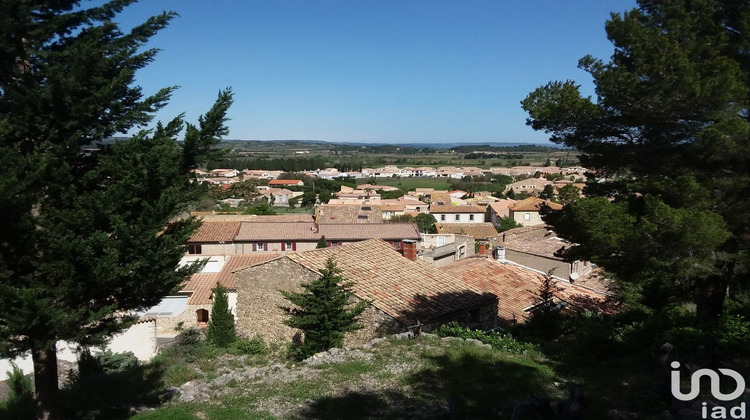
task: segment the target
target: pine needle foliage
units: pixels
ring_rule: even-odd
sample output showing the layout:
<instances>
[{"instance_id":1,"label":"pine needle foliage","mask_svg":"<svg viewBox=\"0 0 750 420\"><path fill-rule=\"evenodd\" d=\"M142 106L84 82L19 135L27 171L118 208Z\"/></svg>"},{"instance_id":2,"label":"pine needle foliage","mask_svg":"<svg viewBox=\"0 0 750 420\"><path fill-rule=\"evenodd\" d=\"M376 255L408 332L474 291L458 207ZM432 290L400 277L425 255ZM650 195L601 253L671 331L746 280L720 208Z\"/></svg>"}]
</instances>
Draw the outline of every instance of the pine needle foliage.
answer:
<instances>
[{"instance_id":1,"label":"pine needle foliage","mask_svg":"<svg viewBox=\"0 0 750 420\"><path fill-rule=\"evenodd\" d=\"M199 269L199 263L177 268L187 240L200 224L195 218L175 219L199 193L189 171L217 155L218 143L228 132L225 115L233 99L230 89L220 92L214 106L194 124L186 123L182 115L145 129L157 111L165 106L175 87L166 87L147 97L135 83L135 73L155 59L157 50L146 48L147 40L166 27L176 13L165 12L129 29L119 28L116 16L134 0L111 0L86 8L78 1L0 0L0 203L0 308L13 308L0 312L0 357L12 357L30 351L34 364L38 418L60 418L56 341L65 340L88 346L100 345L138 320L133 313L155 305L165 296L174 293L185 279ZM113 137L135 131L129 139Z\"/></svg>"},{"instance_id":2,"label":"pine needle foliage","mask_svg":"<svg viewBox=\"0 0 750 420\"><path fill-rule=\"evenodd\" d=\"M324 248L328 247L327 241L325 237L326 236L321 236L316 245L316 249Z\"/></svg>"},{"instance_id":3,"label":"pine needle foliage","mask_svg":"<svg viewBox=\"0 0 750 420\"><path fill-rule=\"evenodd\" d=\"M237 338L236 334L234 317L229 308L227 292L226 288L217 283L214 293L214 296L207 334L207 340L211 343L219 347L226 348L230 346Z\"/></svg>"},{"instance_id":4,"label":"pine needle foliage","mask_svg":"<svg viewBox=\"0 0 750 420\"><path fill-rule=\"evenodd\" d=\"M351 288L355 283L344 280L333 259L328 259L325 268L320 270L321 277L303 285L304 291L297 293L293 292L281 291L282 295L296 307L281 307L289 316L283 323L291 327L301 329L304 333L304 340L295 355L300 360L319 352L343 345L345 333L361 329L362 325L358 323L359 318L363 311L369 306L369 302L363 300L350 307L350 299L353 295Z\"/></svg>"}]
</instances>

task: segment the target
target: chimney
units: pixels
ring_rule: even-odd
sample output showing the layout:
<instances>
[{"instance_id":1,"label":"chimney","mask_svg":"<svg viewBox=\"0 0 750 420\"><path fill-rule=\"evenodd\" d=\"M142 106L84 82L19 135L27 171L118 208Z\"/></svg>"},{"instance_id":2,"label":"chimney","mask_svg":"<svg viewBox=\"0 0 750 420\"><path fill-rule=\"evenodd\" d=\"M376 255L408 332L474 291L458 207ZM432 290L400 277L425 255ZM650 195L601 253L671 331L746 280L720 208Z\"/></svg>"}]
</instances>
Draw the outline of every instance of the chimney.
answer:
<instances>
[{"instance_id":1,"label":"chimney","mask_svg":"<svg viewBox=\"0 0 750 420\"><path fill-rule=\"evenodd\" d=\"M499 246L495 248L494 253L495 259L499 262L504 264L507 262L506 257L506 250L505 246Z\"/></svg>"},{"instance_id":2,"label":"chimney","mask_svg":"<svg viewBox=\"0 0 750 420\"><path fill-rule=\"evenodd\" d=\"M410 260L415 261L417 260L417 241L405 239L401 241L401 247L404 257Z\"/></svg>"}]
</instances>

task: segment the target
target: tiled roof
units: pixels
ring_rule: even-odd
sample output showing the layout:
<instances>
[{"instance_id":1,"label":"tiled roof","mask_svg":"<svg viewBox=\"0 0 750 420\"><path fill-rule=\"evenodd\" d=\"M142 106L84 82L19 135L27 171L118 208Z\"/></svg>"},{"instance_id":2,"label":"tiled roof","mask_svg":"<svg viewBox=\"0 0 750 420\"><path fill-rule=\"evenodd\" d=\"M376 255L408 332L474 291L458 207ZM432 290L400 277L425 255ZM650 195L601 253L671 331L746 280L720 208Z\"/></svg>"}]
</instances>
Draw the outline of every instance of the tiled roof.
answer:
<instances>
[{"instance_id":1,"label":"tiled roof","mask_svg":"<svg viewBox=\"0 0 750 420\"><path fill-rule=\"evenodd\" d=\"M420 235L415 223L381 223L359 224L319 224L316 232L314 223L243 223L235 240L240 241L279 241L283 240L316 241L323 235L329 240L336 241L359 240L378 238L389 240L414 239L419 239Z\"/></svg>"},{"instance_id":2,"label":"tiled roof","mask_svg":"<svg viewBox=\"0 0 750 420\"><path fill-rule=\"evenodd\" d=\"M380 240L369 240L338 247L325 248L287 255L287 258L316 272L324 266L329 258L333 258L344 279L355 283L352 289L356 296L371 301L374 306L408 325L412 325L419 321L426 323L439 319L454 312L471 309L491 301L495 298L420 260L414 261L405 258L389 244Z\"/></svg>"},{"instance_id":3,"label":"tiled roof","mask_svg":"<svg viewBox=\"0 0 750 420\"><path fill-rule=\"evenodd\" d=\"M181 291L192 292L188 300L188 305L205 305L211 303L211 294L217 283L217 282L228 289L236 289L236 277L234 273L236 270L263 262L279 256L276 254L268 254L246 255L230 255L219 273L198 273L193 275L181 289Z\"/></svg>"},{"instance_id":4,"label":"tiled roof","mask_svg":"<svg viewBox=\"0 0 750 420\"><path fill-rule=\"evenodd\" d=\"M297 214L275 215L256 215L234 214L205 214L196 212L191 214L201 217L204 222L220 222L218 221L250 222L312 222L314 217L310 214Z\"/></svg>"},{"instance_id":5,"label":"tiled roof","mask_svg":"<svg viewBox=\"0 0 750 420\"><path fill-rule=\"evenodd\" d=\"M489 207L500 217L505 217L509 216L509 206L517 202L509 199L503 199L490 204L489 203Z\"/></svg>"},{"instance_id":6,"label":"tiled roof","mask_svg":"<svg viewBox=\"0 0 750 420\"><path fill-rule=\"evenodd\" d=\"M189 240L189 242L228 242L233 241L235 236L239 230L241 222L208 222L204 221L197 231L193 234Z\"/></svg>"},{"instance_id":7,"label":"tiled roof","mask_svg":"<svg viewBox=\"0 0 750 420\"><path fill-rule=\"evenodd\" d=\"M460 234L472 236L476 239L485 239L491 237L498 236L497 231L492 223L486 222L482 223L436 223L437 234Z\"/></svg>"},{"instance_id":8,"label":"tiled roof","mask_svg":"<svg viewBox=\"0 0 750 420\"><path fill-rule=\"evenodd\" d=\"M496 295L498 299L498 314L506 323L522 322L530 315L524 310L538 303L537 295L542 285L543 275L511 263L503 264L485 257L472 257L460 260L442 268L444 272L461 279L466 284ZM616 306L607 295L560 280L553 280L557 290L555 294L557 299L564 301L577 308L610 312L614 311Z\"/></svg>"},{"instance_id":9,"label":"tiled roof","mask_svg":"<svg viewBox=\"0 0 750 420\"><path fill-rule=\"evenodd\" d=\"M551 231L547 230L544 225L530 227L529 231L521 232L515 236L513 231L509 235L506 230L506 239L503 243L506 248L524 253L542 256L548 258L561 259L553 254L562 248L570 247L573 244L563 239L558 237Z\"/></svg>"},{"instance_id":10,"label":"tiled roof","mask_svg":"<svg viewBox=\"0 0 750 420\"><path fill-rule=\"evenodd\" d=\"M529 197L519 201L509 207L510 210L515 211L539 211L543 205L547 205L553 210L560 210L564 207L560 204L534 197Z\"/></svg>"},{"instance_id":11,"label":"tiled roof","mask_svg":"<svg viewBox=\"0 0 750 420\"><path fill-rule=\"evenodd\" d=\"M277 179L269 181L269 185L296 185L302 182L301 180L286 179L280 180L281 179Z\"/></svg>"},{"instance_id":12,"label":"tiled roof","mask_svg":"<svg viewBox=\"0 0 750 420\"><path fill-rule=\"evenodd\" d=\"M444 213L485 213L485 207L478 206L464 205L436 205L430 207L430 213L435 213L439 214Z\"/></svg>"},{"instance_id":13,"label":"tiled roof","mask_svg":"<svg viewBox=\"0 0 750 420\"><path fill-rule=\"evenodd\" d=\"M354 223L358 224L377 223L383 223L382 214L380 206L376 204L366 203L355 203L351 204L320 205L316 209L316 221L321 224L338 223Z\"/></svg>"}]
</instances>

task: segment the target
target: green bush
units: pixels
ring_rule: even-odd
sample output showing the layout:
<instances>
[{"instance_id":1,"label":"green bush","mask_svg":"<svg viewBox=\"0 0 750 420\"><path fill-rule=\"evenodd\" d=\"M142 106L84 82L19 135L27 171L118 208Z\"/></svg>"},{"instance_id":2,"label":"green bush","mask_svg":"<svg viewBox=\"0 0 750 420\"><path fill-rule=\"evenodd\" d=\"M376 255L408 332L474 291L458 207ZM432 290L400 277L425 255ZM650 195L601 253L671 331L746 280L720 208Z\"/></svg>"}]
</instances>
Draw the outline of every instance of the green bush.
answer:
<instances>
[{"instance_id":1,"label":"green bush","mask_svg":"<svg viewBox=\"0 0 750 420\"><path fill-rule=\"evenodd\" d=\"M129 414L130 407L137 405L155 405L159 403L158 395L164 387L163 378L163 366L157 363L141 364L132 353L114 353L108 351L93 355L85 350L79 357L79 371L71 374L70 378L61 392L61 398L65 418L87 419L108 418L123 418Z\"/></svg>"},{"instance_id":2,"label":"green bush","mask_svg":"<svg viewBox=\"0 0 750 420\"><path fill-rule=\"evenodd\" d=\"M251 339L239 339L235 341L232 345L232 350L240 354L249 355L253 355L268 354L268 348L264 340L260 335L257 335Z\"/></svg>"},{"instance_id":3,"label":"green bush","mask_svg":"<svg viewBox=\"0 0 750 420\"><path fill-rule=\"evenodd\" d=\"M12 371L7 372L8 376L7 382L8 388L6 400L0 403L0 418L15 418L19 419L30 418L34 418L35 414L35 404L32 383L30 377L24 375L22 371L16 364L11 361Z\"/></svg>"},{"instance_id":4,"label":"green bush","mask_svg":"<svg viewBox=\"0 0 750 420\"><path fill-rule=\"evenodd\" d=\"M177 345L184 346L188 346L198 344L201 340L201 335L200 331L195 328L190 328L183 330L176 336L175 340Z\"/></svg>"},{"instance_id":5,"label":"green bush","mask_svg":"<svg viewBox=\"0 0 750 420\"><path fill-rule=\"evenodd\" d=\"M530 351L535 351L536 347L532 344L523 342L516 340L511 334L496 332L488 332L462 327L455 322L451 322L441 326L436 332L439 337L455 337L467 339L476 339L491 346L496 349L507 353L518 354L524 354Z\"/></svg>"},{"instance_id":6,"label":"green bush","mask_svg":"<svg viewBox=\"0 0 750 420\"><path fill-rule=\"evenodd\" d=\"M740 315L727 315L722 318L722 321L716 333L719 343L731 351L741 353L746 350L750 343L750 322Z\"/></svg>"}]
</instances>

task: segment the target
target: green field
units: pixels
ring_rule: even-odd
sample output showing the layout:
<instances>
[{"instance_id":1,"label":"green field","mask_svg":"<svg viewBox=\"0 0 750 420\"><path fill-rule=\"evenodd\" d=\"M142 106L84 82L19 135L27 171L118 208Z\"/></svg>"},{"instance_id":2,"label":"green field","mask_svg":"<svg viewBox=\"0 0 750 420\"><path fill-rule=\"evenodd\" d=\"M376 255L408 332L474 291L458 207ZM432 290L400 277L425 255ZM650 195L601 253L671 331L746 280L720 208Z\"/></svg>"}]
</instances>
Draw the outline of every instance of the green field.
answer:
<instances>
[{"instance_id":1,"label":"green field","mask_svg":"<svg viewBox=\"0 0 750 420\"><path fill-rule=\"evenodd\" d=\"M426 178L376 178L376 185L387 185L396 187L403 190L408 191L418 188L433 188L436 190L449 190L450 182L451 180L446 179ZM358 184L364 184L369 182L368 178L356 180Z\"/></svg>"}]
</instances>

